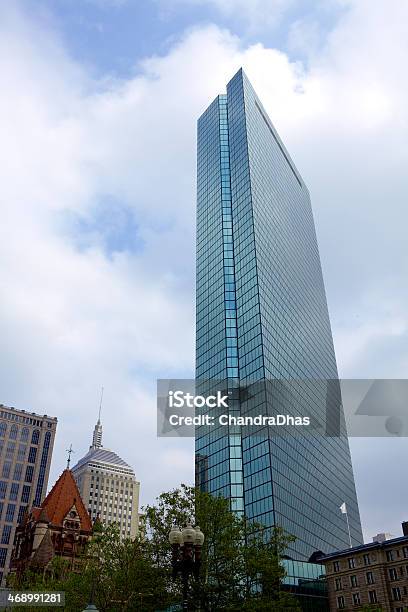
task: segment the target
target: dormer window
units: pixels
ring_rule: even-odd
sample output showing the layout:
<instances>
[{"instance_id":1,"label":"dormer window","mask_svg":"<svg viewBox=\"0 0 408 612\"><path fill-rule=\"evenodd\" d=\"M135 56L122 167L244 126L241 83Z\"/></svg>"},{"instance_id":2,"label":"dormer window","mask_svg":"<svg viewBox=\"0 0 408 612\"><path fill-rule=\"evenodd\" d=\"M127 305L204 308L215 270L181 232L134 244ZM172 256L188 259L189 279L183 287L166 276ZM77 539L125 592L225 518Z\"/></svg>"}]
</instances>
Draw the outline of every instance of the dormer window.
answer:
<instances>
[{"instance_id":1,"label":"dormer window","mask_svg":"<svg viewBox=\"0 0 408 612\"><path fill-rule=\"evenodd\" d=\"M80 530L81 526L80 518L75 505L71 507L71 508L65 517L64 521L63 522L63 527L68 530L73 530L77 531Z\"/></svg>"}]
</instances>

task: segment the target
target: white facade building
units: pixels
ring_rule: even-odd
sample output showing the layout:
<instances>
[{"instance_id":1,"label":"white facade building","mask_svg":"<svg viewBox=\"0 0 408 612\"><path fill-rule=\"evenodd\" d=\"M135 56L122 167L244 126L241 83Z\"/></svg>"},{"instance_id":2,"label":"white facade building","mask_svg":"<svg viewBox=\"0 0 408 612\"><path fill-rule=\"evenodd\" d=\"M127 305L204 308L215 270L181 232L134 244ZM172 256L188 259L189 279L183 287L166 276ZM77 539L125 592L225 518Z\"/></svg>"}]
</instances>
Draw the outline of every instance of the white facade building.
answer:
<instances>
[{"instance_id":1,"label":"white facade building","mask_svg":"<svg viewBox=\"0 0 408 612\"><path fill-rule=\"evenodd\" d=\"M139 494L140 484L136 479L134 470L114 452L102 446L102 426L99 418L94 430L92 443L88 453L71 469L85 505L93 521L98 517L104 525L115 523L119 526L121 538L135 538L138 532L139 524Z\"/></svg>"}]
</instances>

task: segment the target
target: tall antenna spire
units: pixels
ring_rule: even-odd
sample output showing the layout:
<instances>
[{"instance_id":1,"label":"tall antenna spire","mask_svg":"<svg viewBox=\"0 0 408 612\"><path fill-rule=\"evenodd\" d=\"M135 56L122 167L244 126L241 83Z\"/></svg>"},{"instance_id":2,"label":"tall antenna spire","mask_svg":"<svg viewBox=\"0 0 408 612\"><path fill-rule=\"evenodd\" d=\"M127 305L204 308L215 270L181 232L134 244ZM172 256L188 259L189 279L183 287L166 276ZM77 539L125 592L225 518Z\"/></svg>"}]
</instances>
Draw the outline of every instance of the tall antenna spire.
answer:
<instances>
[{"instance_id":1,"label":"tall antenna spire","mask_svg":"<svg viewBox=\"0 0 408 612\"><path fill-rule=\"evenodd\" d=\"M104 387L102 385L101 389L101 393L99 409L98 418L98 423L100 423L101 412L102 406L103 395L104 391Z\"/></svg>"},{"instance_id":2,"label":"tall antenna spire","mask_svg":"<svg viewBox=\"0 0 408 612\"><path fill-rule=\"evenodd\" d=\"M94 428L92 441L92 445L90 446L90 450L95 449L102 447L102 427L100 419L101 417L102 402L103 400L104 387L102 385L99 407L98 416L98 420Z\"/></svg>"}]
</instances>

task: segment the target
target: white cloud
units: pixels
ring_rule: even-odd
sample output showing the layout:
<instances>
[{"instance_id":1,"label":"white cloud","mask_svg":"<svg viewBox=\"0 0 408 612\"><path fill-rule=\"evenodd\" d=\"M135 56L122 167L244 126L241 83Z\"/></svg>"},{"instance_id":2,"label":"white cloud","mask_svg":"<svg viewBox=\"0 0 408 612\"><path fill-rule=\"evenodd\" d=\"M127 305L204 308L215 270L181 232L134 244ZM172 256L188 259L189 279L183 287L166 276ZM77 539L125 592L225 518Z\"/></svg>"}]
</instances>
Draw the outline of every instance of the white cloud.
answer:
<instances>
[{"instance_id":1,"label":"white cloud","mask_svg":"<svg viewBox=\"0 0 408 612\"><path fill-rule=\"evenodd\" d=\"M2 221L0 232L0 258L3 266L0 334L2 339L1 401L23 408L58 415L61 419L54 474L62 465L63 450L72 440L78 455L86 449L96 411L100 384L105 384L105 440L133 464L141 480L144 498L193 476L189 441L179 450L180 441L157 441L154 437L154 378L186 372L193 366L193 276L195 137L195 120L239 67L243 64L311 190L341 373L349 376L399 376L407 361L401 348L407 334L406 255L405 251L407 136L407 86L403 78L408 52L403 27L407 8L398 2L351 2L318 55L310 58L308 66L291 62L283 52L257 44L245 48L237 37L214 26L190 30L165 56L148 58L139 65L139 76L127 80L95 82L85 69L73 61L56 35L3 5L0 29L0 63L3 95L0 99L0 166ZM135 234L135 247L117 251L107 246L106 225L98 216L112 202L112 219L121 225L117 210L125 210L132 220L128 233ZM75 229L84 225L92 230L82 231L79 243ZM385 352L395 357L381 360Z\"/></svg>"}]
</instances>

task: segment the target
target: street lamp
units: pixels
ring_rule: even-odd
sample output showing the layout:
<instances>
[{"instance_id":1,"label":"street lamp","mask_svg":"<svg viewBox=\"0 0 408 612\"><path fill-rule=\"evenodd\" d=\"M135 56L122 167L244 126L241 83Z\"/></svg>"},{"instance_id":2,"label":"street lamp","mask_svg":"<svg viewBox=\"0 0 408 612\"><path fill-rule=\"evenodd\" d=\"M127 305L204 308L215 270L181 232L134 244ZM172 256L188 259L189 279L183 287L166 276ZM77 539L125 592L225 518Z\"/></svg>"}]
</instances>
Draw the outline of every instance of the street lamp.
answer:
<instances>
[{"instance_id":1,"label":"street lamp","mask_svg":"<svg viewBox=\"0 0 408 612\"><path fill-rule=\"evenodd\" d=\"M169 539L172 549L172 575L174 580L180 575L182 581L183 591L183 599L182 610L188 610L187 600L189 579L192 574L197 581L199 579L199 575L201 563L201 551L204 540L204 534L198 526L194 528L189 521L182 531L174 525L169 534Z\"/></svg>"},{"instance_id":2,"label":"street lamp","mask_svg":"<svg viewBox=\"0 0 408 612\"><path fill-rule=\"evenodd\" d=\"M82 612L91 611L95 612L99 612L96 606L93 602L94 602L95 582L95 575L93 575L92 579L90 596L88 605L87 606Z\"/></svg>"}]
</instances>

